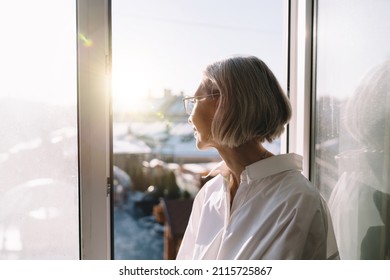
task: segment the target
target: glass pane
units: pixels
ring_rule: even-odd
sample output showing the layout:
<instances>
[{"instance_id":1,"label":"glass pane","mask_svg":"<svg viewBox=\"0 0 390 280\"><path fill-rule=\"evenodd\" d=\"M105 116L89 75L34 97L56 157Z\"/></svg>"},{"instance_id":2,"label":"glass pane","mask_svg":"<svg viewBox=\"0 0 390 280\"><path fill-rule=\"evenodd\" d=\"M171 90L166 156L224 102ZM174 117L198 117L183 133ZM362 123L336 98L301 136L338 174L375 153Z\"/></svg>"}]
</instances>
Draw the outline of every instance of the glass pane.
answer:
<instances>
[{"instance_id":1,"label":"glass pane","mask_svg":"<svg viewBox=\"0 0 390 280\"><path fill-rule=\"evenodd\" d=\"M201 178L221 159L215 150L197 151L192 128L188 123L182 100L185 95L193 95L201 79L204 67L215 60L238 54L250 54L260 57L268 64L285 88L286 50L286 1L255 1L251 0L239 1L177 1L141 1L115 0L112 4L113 101L114 115L114 150L115 196L114 215L115 259L170 259L175 257L178 244L186 224L193 197L205 181ZM272 152L280 154L280 140L267 145Z\"/></svg>"},{"instance_id":2,"label":"glass pane","mask_svg":"<svg viewBox=\"0 0 390 280\"><path fill-rule=\"evenodd\" d=\"M318 6L318 27L316 99L316 122L314 180L328 201L332 216L341 258L346 259L390 259L390 251L390 136L390 38L387 33L390 28L390 1L352 0L320 0Z\"/></svg>"},{"instance_id":3,"label":"glass pane","mask_svg":"<svg viewBox=\"0 0 390 280\"><path fill-rule=\"evenodd\" d=\"M0 128L2 132L0 139L0 176L1 180L0 191L0 259L79 259L77 130L76 20L76 1L56 1L46 0L38 1L22 0L20 1L1 1L0 30L2 40L0 46Z\"/></svg>"}]
</instances>

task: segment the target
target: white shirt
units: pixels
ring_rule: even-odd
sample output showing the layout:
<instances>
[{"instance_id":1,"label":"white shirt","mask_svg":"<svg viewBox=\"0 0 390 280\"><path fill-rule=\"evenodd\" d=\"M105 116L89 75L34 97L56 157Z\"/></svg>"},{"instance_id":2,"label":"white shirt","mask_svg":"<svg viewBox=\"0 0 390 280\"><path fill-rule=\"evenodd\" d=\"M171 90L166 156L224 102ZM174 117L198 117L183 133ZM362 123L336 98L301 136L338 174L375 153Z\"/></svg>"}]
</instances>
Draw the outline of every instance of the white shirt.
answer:
<instances>
[{"instance_id":1,"label":"white shirt","mask_svg":"<svg viewBox=\"0 0 390 280\"><path fill-rule=\"evenodd\" d=\"M328 218L326 207L318 191L301 173L302 157L295 154L284 154L262 160L247 166L241 175L241 182L230 208L230 194L223 175L218 175L207 183L198 193L194 201L192 212L176 259L325 259L330 255L337 252L332 226L328 227ZM328 229L331 234L333 245L327 252L327 243Z\"/></svg>"}]
</instances>

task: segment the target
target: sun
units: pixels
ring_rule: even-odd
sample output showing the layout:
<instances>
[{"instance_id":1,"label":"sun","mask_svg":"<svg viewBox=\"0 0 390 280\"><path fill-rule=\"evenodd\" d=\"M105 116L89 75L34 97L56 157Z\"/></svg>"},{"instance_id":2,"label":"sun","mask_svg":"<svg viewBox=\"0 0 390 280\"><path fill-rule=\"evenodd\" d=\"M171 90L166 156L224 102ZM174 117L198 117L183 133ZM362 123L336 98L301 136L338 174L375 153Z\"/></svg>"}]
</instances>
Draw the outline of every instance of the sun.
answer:
<instances>
[{"instance_id":1,"label":"sun","mask_svg":"<svg viewBox=\"0 0 390 280\"><path fill-rule=\"evenodd\" d=\"M113 68L112 75L112 93L113 107L114 111L128 111L132 112L141 110L142 112L143 103L147 97L148 93L148 82L146 78L141 69L130 65L123 65L120 67Z\"/></svg>"},{"instance_id":2,"label":"sun","mask_svg":"<svg viewBox=\"0 0 390 280\"><path fill-rule=\"evenodd\" d=\"M148 97L156 95L159 91L159 87L156 83L155 75L150 58L145 51L141 52L134 52L124 52L117 56L121 59L113 60L112 71L112 99L114 112L130 112L135 113L148 111L150 106L148 101Z\"/></svg>"}]
</instances>

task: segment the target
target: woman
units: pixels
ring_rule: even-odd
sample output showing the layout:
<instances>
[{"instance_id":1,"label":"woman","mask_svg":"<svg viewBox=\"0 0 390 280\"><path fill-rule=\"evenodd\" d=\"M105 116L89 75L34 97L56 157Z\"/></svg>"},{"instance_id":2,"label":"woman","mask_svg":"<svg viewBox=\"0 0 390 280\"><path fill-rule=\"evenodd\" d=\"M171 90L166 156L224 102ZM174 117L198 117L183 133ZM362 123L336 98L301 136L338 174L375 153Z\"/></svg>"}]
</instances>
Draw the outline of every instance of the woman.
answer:
<instances>
[{"instance_id":1,"label":"woman","mask_svg":"<svg viewBox=\"0 0 390 280\"><path fill-rule=\"evenodd\" d=\"M266 140L270 142L280 136L291 115L290 103L270 69L257 57L235 57L213 63L205 69L203 79L194 96L184 99L186 111L190 116L188 121L193 126L197 149L216 148L224 161L214 172L220 173L208 182L198 193L195 199L190 219L176 259L326 259L328 255L337 251L327 252L327 240L328 230L334 231L328 224L327 211L317 189L301 174L302 158L296 154L274 155L263 147L262 143Z\"/></svg>"}]
</instances>

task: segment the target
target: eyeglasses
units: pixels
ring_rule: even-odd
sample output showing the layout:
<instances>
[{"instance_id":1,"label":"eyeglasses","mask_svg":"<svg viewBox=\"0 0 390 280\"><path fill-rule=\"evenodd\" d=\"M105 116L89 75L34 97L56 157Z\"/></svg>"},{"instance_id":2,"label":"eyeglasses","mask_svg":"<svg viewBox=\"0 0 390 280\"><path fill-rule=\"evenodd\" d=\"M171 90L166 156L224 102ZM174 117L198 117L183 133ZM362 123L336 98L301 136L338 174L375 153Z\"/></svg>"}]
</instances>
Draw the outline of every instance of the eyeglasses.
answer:
<instances>
[{"instance_id":1,"label":"eyeglasses","mask_svg":"<svg viewBox=\"0 0 390 280\"><path fill-rule=\"evenodd\" d=\"M201 101L207 99L205 98L216 96L220 96L220 94L219 93L216 93L212 94L200 96L187 97L183 98L184 107L187 114L190 115L191 115L196 101L199 100Z\"/></svg>"}]
</instances>

